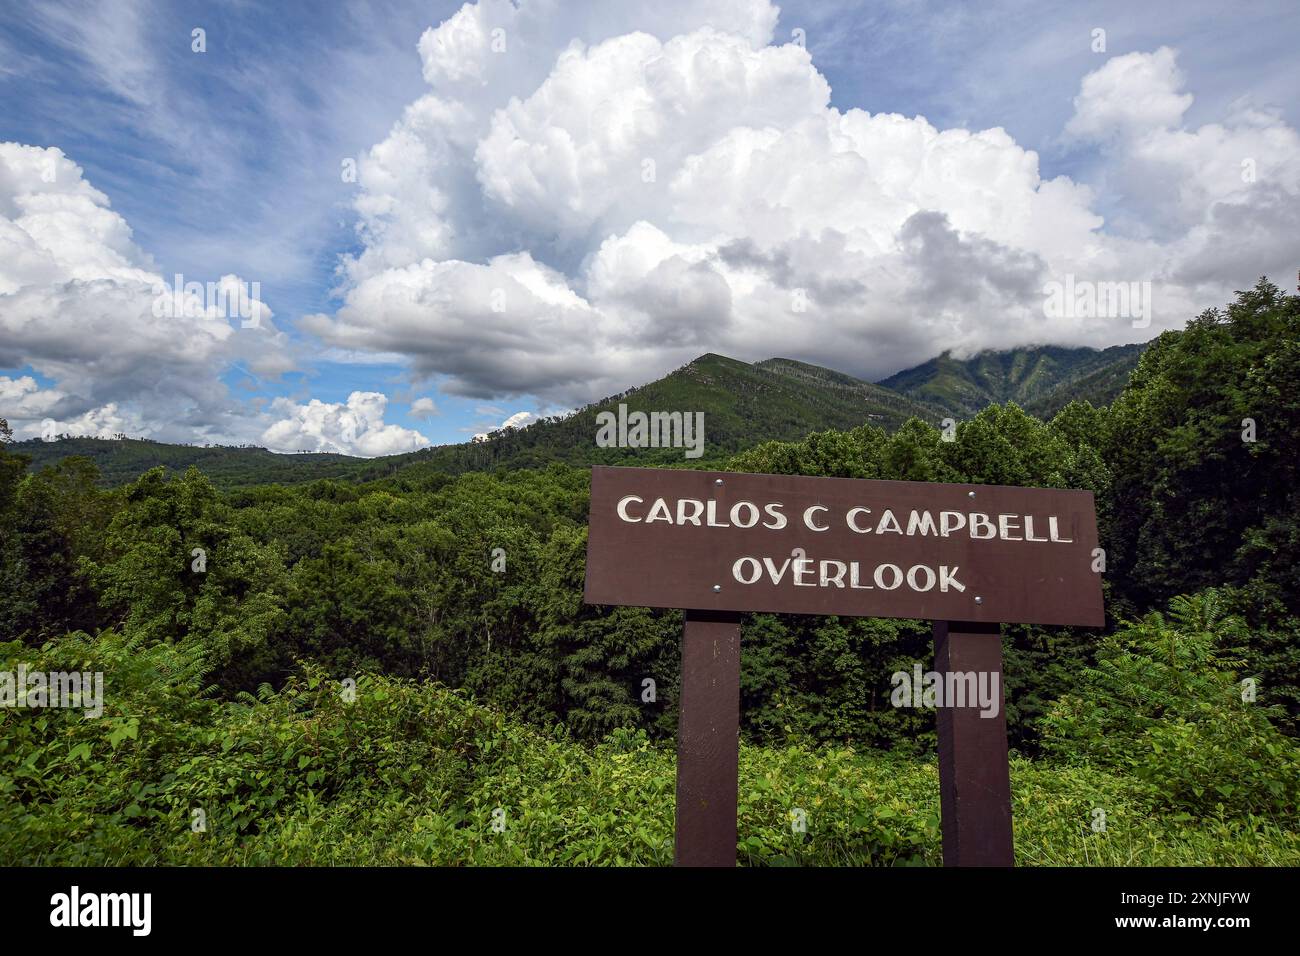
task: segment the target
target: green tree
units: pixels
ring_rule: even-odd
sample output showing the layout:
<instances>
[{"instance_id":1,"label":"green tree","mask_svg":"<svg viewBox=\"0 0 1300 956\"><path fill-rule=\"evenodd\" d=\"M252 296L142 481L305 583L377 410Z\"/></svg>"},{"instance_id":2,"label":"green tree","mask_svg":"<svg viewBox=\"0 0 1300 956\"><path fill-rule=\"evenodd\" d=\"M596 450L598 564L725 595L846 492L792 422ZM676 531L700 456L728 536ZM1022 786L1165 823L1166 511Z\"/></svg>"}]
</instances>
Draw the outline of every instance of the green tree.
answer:
<instances>
[{"instance_id":1,"label":"green tree","mask_svg":"<svg viewBox=\"0 0 1300 956\"><path fill-rule=\"evenodd\" d=\"M1225 310L1209 309L1180 332L1165 332L1143 355L1130 383L1110 410L1104 454L1113 473L1117 548L1112 556L1116 579L1125 581L1123 597L1137 608L1154 606L1178 592L1225 584L1240 585L1262 574L1284 604L1300 607L1300 581L1295 571L1297 491L1300 486L1300 416L1295 389L1300 382L1296 343L1300 330L1300 301L1262 278L1254 289L1242 292Z\"/></svg>"},{"instance_id":2,"label":"green tree","mask_svg":"<svg viewBox=\"0 0 1300 956\"><path fill-rule=\"evenodd\" d=\"M284 568L281 554L274 546L260 544L234 527L230 510L199 470L192 468L182 477L169 478L162 467L153 469L123 490L123 503L107 529L103 559L89 564L107 611L136 638L151 643L193 641L201 643L214 673L231 686L244 686L265 679L265 670L280 658L270 640L283 615Z\"/></svg>"}]
</instances>

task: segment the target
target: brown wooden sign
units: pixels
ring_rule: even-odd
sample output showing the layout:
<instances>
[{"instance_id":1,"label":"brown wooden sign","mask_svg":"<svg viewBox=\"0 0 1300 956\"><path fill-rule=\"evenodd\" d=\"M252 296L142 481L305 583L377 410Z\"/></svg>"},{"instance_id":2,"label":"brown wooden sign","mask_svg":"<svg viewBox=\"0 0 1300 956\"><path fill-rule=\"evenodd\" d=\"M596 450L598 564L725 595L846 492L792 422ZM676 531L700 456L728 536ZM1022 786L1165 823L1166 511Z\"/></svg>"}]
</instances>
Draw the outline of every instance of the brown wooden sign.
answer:
<instances>
[{"instance_id":1,"label":"brown wooden sign","mask_svg":"<svg viewBox=\"0 0 1300 956\"><path fill-rule=\"evenodd\" d=\"M1099 626L1104 623L1094 496L1086 491L633 468L593 467L585 597L588 603L685 609L677 773L676 862L683 866L735 866L741 611L933 619L936 671L950 677L984 675L996 692L996 708L942 707L937 718L944 865L1010 866L1014 859L1000 623Z\"/></svg>"},{"instance_id":2,"label":"brown wooden sign","mask_svg":"<svg viewBox=\"0 0 1300 956\"><path fill-rule=\"evenodd\" d=\"M587 603L729 611L756 611L1055 625L1100 626L1104 621L1099 573L1094 572L1098 545L1093 495L1088 491L595 466L592 472L586 598Z\"/></svg>"}]
</instances>

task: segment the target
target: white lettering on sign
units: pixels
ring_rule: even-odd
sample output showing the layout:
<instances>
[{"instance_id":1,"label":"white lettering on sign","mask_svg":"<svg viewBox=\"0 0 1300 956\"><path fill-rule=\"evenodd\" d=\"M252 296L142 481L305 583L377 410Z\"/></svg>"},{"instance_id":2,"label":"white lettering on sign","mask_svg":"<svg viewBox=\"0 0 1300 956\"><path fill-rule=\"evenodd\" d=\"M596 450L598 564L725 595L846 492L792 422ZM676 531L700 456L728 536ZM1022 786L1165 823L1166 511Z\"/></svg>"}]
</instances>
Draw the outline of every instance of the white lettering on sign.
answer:
<instances>
[{"instance_id":1,"label":"white lettering on sign","mask_svg":"<svg viewBox=\"0 0 1300 956\"><path fill-rule=\"evenodd\" d=\"M1034 533L1040 526L1033 515L1007 514L992 515L981 512L938 511L911 510L904 521L890 509L885 509L873 522L872 509L860 506L848 510L844 516L845 525L855 534L949 537L964 531L973 539L1072 544L1074 539L1062 536L1057 515L1047 516L1047 537ZM672 501L656 497L646 509L643 497L629 494L618 501L616 509L619 519L629 523L665 522L679 526L704 524L716 528L752 528L759 524L768 530L783 530L789 524L782 502L768 502L761 505L748 501L737 502L721 512L717 501L685 498ZM817 503L802 511L802 526L814 532L830 531L830 508Z\"/></svg>"},{"instance_id":2,"label":"white lettering on sign","mask_svg":"<svg viewBox=\"0 0 1300 956\"><path fill-rule=\"evenodd\" d=\"M800 587L831 587L864 590L896 590L905 583L910 590L923 594L936 588L942 592L964 592L967 588L956 578L959 567L942 565L936 568L926 565L914 565L905 570L896 564L882 563L874 566L857 561L845 561L833 559L786 558L779 564L770 557L741 556L732 564L732 579L741 584L753 585L766 576L775 587L786 581Z\"/></svg>"},{"instance_id":3,"label":"white lettering on sign","mask_svg":"<svg viewBox=\"0 0 1300 956\"><path fill-rule=\"evenodd\" d=\"M814 522L814 512L827 512L829 509L822 505L813 505L806 509L804 513L804 522L805 526L814 531L829 531L829 525L819 525Z\"/></svg>"}]
</instances>

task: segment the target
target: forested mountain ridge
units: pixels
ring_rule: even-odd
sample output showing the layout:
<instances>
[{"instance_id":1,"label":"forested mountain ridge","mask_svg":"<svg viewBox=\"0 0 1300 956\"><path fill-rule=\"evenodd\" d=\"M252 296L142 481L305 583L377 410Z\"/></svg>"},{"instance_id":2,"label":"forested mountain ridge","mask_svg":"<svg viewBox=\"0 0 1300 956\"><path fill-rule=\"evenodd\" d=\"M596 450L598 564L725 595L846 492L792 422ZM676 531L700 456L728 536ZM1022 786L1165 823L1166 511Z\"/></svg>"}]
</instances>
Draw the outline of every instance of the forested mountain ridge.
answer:
<instances>
[{"instance_id":1,"label":"forested mountain ridge","mask_svg":"<svg viewBox=\"0 0 1300 956\"><path fill-rule=\"evenodd\" d=\"M230 488L274 482L292 484L324 478L373 480L413 468L415 474L542 467L554 461L575 466L618 463L661 464L687 461L682 448L599 448L595 442L598 414L626 405L628 411L703 412L706 444L702 461L716 461L766 440L795 440L813 432L871 423L893 430L913 416L938 421L938 411L911 398L837 372L788 359L771 359L754 365L709 352L660 379L593 403L570 415L547 418L530 426L493 432L484 440L438 446L411 453L366 460L331 454L279 455L260 448L210 448L168 445L149 441L71 438L50 442L35 440L14 444L14 451L30 456L35 469L75 454L91 457L100 468L105 485L117 486L160 464L181 472L191 464L200 466L216 486Z\"/></svg>"},{"instance_id":2,"label":"forested mountain ridge","mask_svg":"<svg viewBox=\"0 0 1300 956\"><path fill-rule=\"evenodd\" d=\"M12 447L15 452L29 456L35 469L74 456L83 456L93 461L99 469L104 486L115 487L136 479L145 472L160 465L179 473L192 466L199 467L219 487L233 487L273 482L291 484L326 478L346 478L356 476L370 461L336 453L279 454L260 447L175 444L132 438L65 437L49 442L36 439L15 443Z\"/></svg>"},{"instance_id":3,"label":"forested mountain ridge","mask_svg":"<svg viewBox=\"0 0 1300 956\"><path fill-rule=\"evenodd\" d=\"M937 411L915 400L840 373L787 359L771 359L753 365L709 352L660 379L589 405L566 417L549 418L524 428L491 433L487 440L426 450L398 459L378 459L364 477L373 478L411 467L454 474L483 469L538 467L554 461L576 466L619 463L662 464L686 461L682 448L600 448L594 444L601 412L617 413L621 404L629 411L703 412L706 443L703 461L718 460L766 440L793 440L825 429L846 429L870 422L892 431L912 416L936 420Z\"/></svg>"},{"instance_id":4,"label":"forested mountain ridge","mask_svg":"<svg viewBox=\"0 0 1300 956\"><path fill-rule=\"evenodd\" d=\"M974 414L989 405L1012 401L1046 418L1075 398L1090 401L1095 405L1108 404L1119 393L1147 344L1141 343L1103 349L1046 346L982 352L967 359L957 359L947 352L913 368L895 374L877 384L944 410L946 414L959 418Z\"/></svg>"},{"instance_id":5,"label":"forested mountain ridge","mask_svg":"<svg viewBox=\"0 0 1300 956\"><path fill-rule=\"evenodd\" d=\"M1137 346L1118 347L1136 350L1121 354L1112 361L1096 367L1086 364L1042 395L1028 401L1024 407L1032 414L1045 419L1050 418L1073 401L1087 401L1096 406L1110 405L1119 395L1127 384L1148 343Z\"/></svg>"},{"instance_id":6,"label":"forested mountain ridge","mask_svg":"<svg viewBox=\"0 0 1300 956\"><path fill-rule=\"evenodd\" d=\"M135 479L157 464L179 472L197 464L218 488L236 488L268 483L296 484L323 478L373 480L413 469L415 474L543 467L553 461L569 465L689 463L681 448L599 448L595 442L598 414L626 405L628 411L703 412L706 444L700 464L715 463L766 440L792 441L818 431L847 429L870 423L892 431L912 417L938 424L945 417L964 418L995 402L1017 401L1041 417L1049 417L1074 398L1105 405L1119 393L1144 345L1103 350L1048 347L986 353L963 362L944 355L875 384L820 366L780 357L751 364L709 352L662 378L586 406L571 415L546 418L527 427L492 432L485 440L445 445L373 460L337 454L279 454L257 447L172 445L140 439L63 438L53 442L30 440L13 446L39 468L78 454L95 460L105 486L114 487Z\"/></svg>"}]
</instances>

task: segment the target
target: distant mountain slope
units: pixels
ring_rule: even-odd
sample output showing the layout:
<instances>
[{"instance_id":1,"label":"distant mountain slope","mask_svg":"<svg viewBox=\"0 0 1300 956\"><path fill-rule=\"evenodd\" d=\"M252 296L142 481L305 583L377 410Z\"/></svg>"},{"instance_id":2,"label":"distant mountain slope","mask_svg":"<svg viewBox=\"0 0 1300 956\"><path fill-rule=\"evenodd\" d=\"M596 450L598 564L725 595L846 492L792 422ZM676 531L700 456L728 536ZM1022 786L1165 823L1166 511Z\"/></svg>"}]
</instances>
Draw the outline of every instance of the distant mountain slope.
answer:
<instances>
[{"instance_id":1,"label":"distant mountain slope","mask_svg":"<svg viewBox=\"0 0 1300 956\"><path fill-rule=\"evenodd\" d=\"M74 455L90 457L99 467L105 485L117 486L133 480L151 468L161 465L180 473L195 464L217 485L228 488L268 483L294 483L323 478L351 478L371 463L367 460L329 453L278 454L259 447L198 446L169 444L137 439L108 439L77 437L46 442L38 439L15 443L10 450L31 457L30 470L36 470Z\"/></svg>"},{"instance_id":2,"label":"distant mountain slope","mask_svg":"<svg viewBox=\"0 0 1300 956\"><path fill-rule=\"evenodd\" d=\"M825 429L847 429L869 422L892 430L914 415L936 421L936 411L908 397L837 372L788 359L772 359L754 364L708 353L659 380L583 408L565 419L548 419L525 428L494 433L485 441L429 449L396 459L377 459L365 475L375 478L412 467L454 473L480 469L532 467L558 461L574 465L690 462L679 448L598 448L595 443L598 414L626 404L628 411L703 412L706 443L701 461L718 460L768 439L792 440Z\"/></svg>"},{"instance_id":3,"label":"distant mountain slope","mask_svg":"<svg viewBox=\"0 0 1300 956\"><path fill-rule=\"evenodd\" d=\"M1145 348L1144 344L1119 347L1106 350L1100 354L1115 353L1114 360L1090 370L1085 366L1076 373L1066 378L1046 393L1026 404L1024 409L1041 418L1049 419L1073 400L1087 401L1095 406L1110 405L1125 387ZM1116 349L1128 349L1118 353Z\"/></svg>"},{"instance_id":4,"label":"distant mountain slope","mask_svg":"<svg viewBox=\"0 0 1300 956\"><path fill-rule=\"evenodd\" d=\"M966 360L956 359L949 352L881 381L880 385L959 416L970 416L989 404L1012 401L1038 414L1050 415L1074 398L1091 400L1094 404L1108 404L1125 384L1146 344L1116 346L1104 350L1047 346L980 353Z\"/></svg>"},{"instance_id":5,"label":"distant mountain slope","mask_svg":"<svg viewBox=\"0 0 1300 956\"><path fill-rule=\"evenodd\" d=\"M108 486L121 485L160 464L178 472L197 464L219 487L234 488L272 482L290 484L325 478L366 480L390 475L537 467L556 461L573 465L628 463L658 464L716 462L766 439L799 439L814 431L853 428L867 421L892 430L913 415L936 421L936 410L905 396L837 372L788 359L774 359L752 364L708 353L663 378L586 407L569 417L545 419L526 428L496 432L483 441L440 446L412 453L369 460L334 454L278 454L256 447L198 447L129 439L71 438L48 443L36 440L16 444L13 450L32 456L34 469L76 454L95 459ZM704 413L704 456L687 460L683 448L597 448L597 415L603 411L616 412L621 403L630 411Z\"/></svg>"},{"instance_id":6,"label":"distant mountain slope","mask_svg":"<svg viewBox=\"0 0 1300 956\"><path fill-rule=\"evenodd\" d=\"M869 383L840 372L786 358L773 358L756 363L752 368L812 387L808 397L814 404L821 400L818 396L834 396L839 401L848 402L851 409L859 402L865 402L874 408L870 414L875 423L891 429L912 417L934 416L939 409L879 385Z\"/></svg>"}]
</instances>

